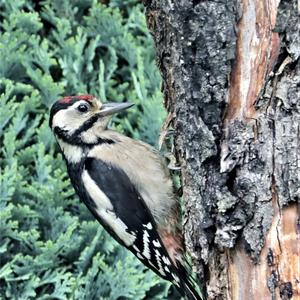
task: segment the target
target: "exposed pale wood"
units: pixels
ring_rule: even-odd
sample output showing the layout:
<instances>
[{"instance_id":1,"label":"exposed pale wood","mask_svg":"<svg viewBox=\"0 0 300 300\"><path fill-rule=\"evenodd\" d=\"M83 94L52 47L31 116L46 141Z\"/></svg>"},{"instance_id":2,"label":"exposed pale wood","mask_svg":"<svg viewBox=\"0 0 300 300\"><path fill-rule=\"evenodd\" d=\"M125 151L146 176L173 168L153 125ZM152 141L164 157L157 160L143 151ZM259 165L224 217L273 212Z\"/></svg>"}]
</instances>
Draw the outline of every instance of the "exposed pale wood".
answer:
<instances>
[{"instance_id":1,"label":"exposed pale wood","mask_svg":"<svg viewBox=\"0 0 300 300\"><path fill-rule=\"evenodd\" d=\"M265 84L266 77L272 70L279 54L280 42L278 33L274 31L276 23L278 0L243 0L240 4L241 16L237 24L237 34L236 57L231 75L229 91L229 104L227 109L226 122L234 118L238 118L248 120L254 118L257 112L254 105Z\"/></svg>"},{"instance_id":2,"label":"exposed pale wood","mask_svg":"<svg viewBox=\"0 0 300 300\"><path fill-rule=\"evenodd\" d=\"M237 247L234 251L228 251L228 259L230 262L228 270L228 281L230 284L230 288L228 292L230 296L228 298L233 300L274 299L300 299L300 233L297 227L299 215L299 209L296 204L291 205L281 211L274 201L275 212L270 229L266 237L265 244L261 252L260 257L259 264L253 265L253 262L241 247Z\"/></svg>"}]
</instances>

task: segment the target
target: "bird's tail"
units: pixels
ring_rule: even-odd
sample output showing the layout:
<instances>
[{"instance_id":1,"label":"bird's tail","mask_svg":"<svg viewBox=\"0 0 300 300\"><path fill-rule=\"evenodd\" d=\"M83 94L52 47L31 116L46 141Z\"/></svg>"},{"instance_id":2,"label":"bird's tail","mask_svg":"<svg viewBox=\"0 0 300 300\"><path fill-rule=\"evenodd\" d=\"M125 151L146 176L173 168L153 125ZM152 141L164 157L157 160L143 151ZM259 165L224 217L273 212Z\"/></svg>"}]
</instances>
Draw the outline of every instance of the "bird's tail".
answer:
<instances>
[{"instance_id":1,"label":"bird's tail","mask_svg":"<svg viewBox=\"0 0 300 300\"><path fill-rule=\"evenodd\" d=\"M204 296L202 295L200 291L198 293L195 287L197 286L190 274L189 270L191 269L186 258L184 254L183 238L179 230L172 231L168 230L169 231L161 231L160 233L164 244L166 248L170 258L174 265L174 271L178 275L177 281L178 282L174 281L175 286L177 286L182 295L186 297L189 300L204 300Z\"/></svg>"},{"instance_id":2,"label":"bird's tail","mask_svg":"<svg viewBox=\"0 0 300 300\"><path fill-rule=\"evenodd\" d=\"M189 279L188 279L183 282L181 282L181 288L184 292L184 293L188 300L204 300L203 295L199 292L197 292L194 286Z\"/></svg>"},{"instance_id":3,"label":"bird's tail","mask_svg":"<svg viewBox=\"0 0 300 300\"><path fill-rule=\"evenodd\" d=\"M180 289L182 293L189 300L204 300L204 296L202 294L198 288L199 291L197 291L195 287L196 285L193 279L189 276L187 271L186 270L183 265L179 264L177 264L177 268L180 278Z\"/></svg>"}]
</instances>

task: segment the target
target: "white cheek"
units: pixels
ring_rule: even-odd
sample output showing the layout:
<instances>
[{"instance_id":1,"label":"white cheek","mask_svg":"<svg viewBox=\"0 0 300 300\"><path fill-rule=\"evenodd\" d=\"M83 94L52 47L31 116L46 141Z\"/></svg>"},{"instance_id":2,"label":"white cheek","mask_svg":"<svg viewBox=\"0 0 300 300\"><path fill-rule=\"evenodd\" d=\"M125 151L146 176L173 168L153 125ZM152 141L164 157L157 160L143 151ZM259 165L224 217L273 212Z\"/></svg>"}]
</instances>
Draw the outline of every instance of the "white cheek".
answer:
<instances>
[{"instance_id":1,"label":"white cheek","mask_svg":"<svg viewBox=\"0 0 300 300\"><path fill-rule=\"evenodd\" d=\"M78 128L79 128L82 123L82 121L77 118L73 117L71 112L67 109L63 109L63 110L58 111L55 115L53 119L53 128L57 126L58 127L71 133Z\"/></svg>"},{"instance_id":2,"label":"white cheek","mask_svg":"<svg viewBox=\"0 0 300 300\"><path fill-rule=\"evenodd\" d=\"M72 106L66 109L63 109L59 111L54 115L53 122L53 128L57 126L58 127L64 130L68 131L69 134L72 134L77 129L88 119L89 115L84 116L77 113L74 106Z\"/></svg>"}]
</instances>

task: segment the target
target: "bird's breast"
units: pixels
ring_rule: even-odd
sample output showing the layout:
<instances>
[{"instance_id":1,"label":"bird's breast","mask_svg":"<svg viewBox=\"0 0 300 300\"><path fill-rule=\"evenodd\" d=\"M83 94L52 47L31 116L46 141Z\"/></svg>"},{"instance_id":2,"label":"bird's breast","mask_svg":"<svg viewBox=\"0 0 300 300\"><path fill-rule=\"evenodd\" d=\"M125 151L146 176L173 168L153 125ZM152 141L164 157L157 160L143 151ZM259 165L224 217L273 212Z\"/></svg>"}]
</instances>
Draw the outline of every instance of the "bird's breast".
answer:
<instances>
[{"instance_id":1,"label":"bird's breast","mask_svg":"<svg viewBox=\"0 0 300 300\"><path fill-rule=\"evenodd\" d=\"M89 156L95 157L120 168L125 172L146 203L154 217L155 221L160 224L166 221L177 205L173 192L172 182L158 154L148 146L142 143L140 144L135 141L132 144L127 141L123 141L110 145L102 145L94 147L89 153Z\"/></svg>"}]
</instances>

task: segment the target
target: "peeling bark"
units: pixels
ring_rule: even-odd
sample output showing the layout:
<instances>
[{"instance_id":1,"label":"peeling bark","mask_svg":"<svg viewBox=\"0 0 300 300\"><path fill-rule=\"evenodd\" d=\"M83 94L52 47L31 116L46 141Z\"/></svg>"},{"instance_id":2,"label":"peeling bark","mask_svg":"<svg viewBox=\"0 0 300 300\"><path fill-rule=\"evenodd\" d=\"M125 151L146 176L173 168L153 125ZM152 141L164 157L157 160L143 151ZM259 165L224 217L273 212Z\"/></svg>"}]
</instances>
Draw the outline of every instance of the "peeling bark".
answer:
<instances>
[{"instance_id":1,"label":"peeling bark","mask_svg":"<svg viewBox=\"0 0 300 300\"><path fill-rule=\"evenodd\" d=\"M299 299L300 295L299 284L299 257L300 253L299 248L299 232L296 227L298 220L299 212L296 204L292 204L281 211L278 208L274 215L272 224L265 238L265 245L260 254L259 264L254 264L250 257L246 253L242 247L242 243L238 243L234 250L227 250L227 258L229 262L227 279L229 284L227 299L241 299L245 300L256 299Z\"/></svg>"},{"instance_id":2,"label":"peeling bark","mask_svg":"<svg viewBox=\"0 0 300 300\"><path fill-rule=\"evenodd\" d=\"M300 184L300 96L299 87L300 77L299 8L296 0L239 0L181 1L154 0L145 2L147 21L156 45L157 59L163 79L163 90L165 97L165 105L173 119L171 123L175 130L174 142L178 161L181 165L181 173L186 213L184 222L186 246L194 259L194 265L208 299L300 299L300 270L299 206Z\"/></svg>"},{"instance_id":3,"label":"peeling bark","mask_svg":"<svg viewBox=\"0 0 300 300\"><path fill-rule=\"evenodd\" d=\"M227 123L236 118L242 119L248 121L252 119L256 116L257 112L254 105L265 83L265 79L276 63L279 52L279 34L273 31L275 26L277 12L278 0L268 0L264 1L258 0L243 0L240 4L239 12L241 15L236 26L237 35L236 56L231 74L229 92L229 101L225 121Z\"/></svg>"}]
</instances>

